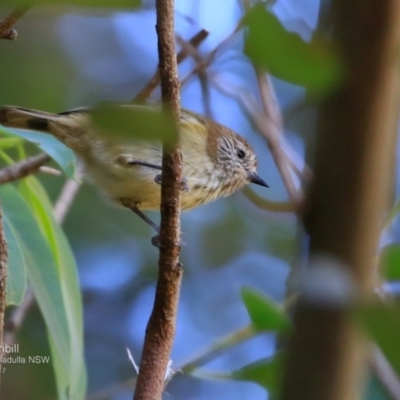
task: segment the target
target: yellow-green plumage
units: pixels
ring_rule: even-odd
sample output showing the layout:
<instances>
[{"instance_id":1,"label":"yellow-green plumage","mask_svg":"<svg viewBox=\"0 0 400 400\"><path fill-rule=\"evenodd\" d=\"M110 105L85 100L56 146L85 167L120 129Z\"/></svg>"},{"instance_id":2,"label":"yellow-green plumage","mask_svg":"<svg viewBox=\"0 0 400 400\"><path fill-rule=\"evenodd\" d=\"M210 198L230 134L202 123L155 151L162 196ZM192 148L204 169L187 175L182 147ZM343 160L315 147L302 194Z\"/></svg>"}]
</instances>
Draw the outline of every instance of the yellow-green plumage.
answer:
<instances>
[{"instance_id":1,"label":"yellow-green plumage","mask_svg":"<svg viewBox=\"0 0 400 400\"><path fill-rule=\"evenodd\" d=\"M137 162L145 162L161 167L162 151L161 143L123 138L124 140L105 139L104 135L100 135L91 127L90 110L83 109L59 114L55 114L9 106L0 107L0 123L5 126L24 129L36 130L50 133L74 151L80 163L83 173L87 180L97 186L109 197L120 204L127 200L142 210L157 210L160 205L160 184L155 181L155 177L160 174L159 170L146 166L133 164ZM251 181L266 186L264 182L257 176L257 161L253 150L246 140L227 128L190 111L182 110L179 128L179 138L183 162L183 175L187 189L182 192L181 208L186 210L214 200L222 196L228 196Z\"/></svg>"}]
</instances>

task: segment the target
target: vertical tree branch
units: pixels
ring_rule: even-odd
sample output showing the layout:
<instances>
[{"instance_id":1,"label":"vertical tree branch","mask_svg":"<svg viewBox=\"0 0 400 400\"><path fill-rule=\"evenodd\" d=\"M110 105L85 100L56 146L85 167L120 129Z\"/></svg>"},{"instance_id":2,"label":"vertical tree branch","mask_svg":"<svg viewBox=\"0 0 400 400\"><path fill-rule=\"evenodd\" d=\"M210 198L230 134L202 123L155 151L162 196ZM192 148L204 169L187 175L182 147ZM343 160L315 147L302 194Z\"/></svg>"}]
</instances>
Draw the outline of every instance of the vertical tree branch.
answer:
<instances>
[{"instance_id":1,"label":"vertical tree branch","mask_svg":"<svg viewBox=\"0 0 400 400\"><path fill-rule=\"evenodd\" d=\"M334 0L333 4L334 32L345 66L345 77L340 88L323 103L319 120L315 167L315 177L309 197L309 211L304 219L310 235L310 254L321 254L340 260L353 278L360 293L368 293L372 283L374 261L392 177L398 115L399 82L398 53L400 34L400 2L389 0ZM294 320L295 329L291 343L282 399L287 400L354 400L361 396L360 380L365 364L363 343L348 317L346 307L328 307L308 301L303 294L296 311Z\"/></svg>"},{"instance_id":2,"label":"vertical tree branch","mask_svg":"<svg viewBox=\"0 0 400 400\"><path fill-rule=\"evenodd\" d=\"M146 335L134 399L137 400L148 399L156 400L161 399L169 359L175 333L175 325L180 287L183 269L179 261L180 245L180 208L182 169L181 154L178 143L173 146L163 146L161 201L161 217L159 269L159 273L153 309L146 330ZM177 64L175 48L174 21L174 0L156 0L157 16L157 25L159 61L159 69L164 109L171 111L177 126L180 116L180 87L177 70Z\"/></svg>"},{"instance_id":3,"label":"vertical tree branch","mask_svg":"<svg viewBox=\"0 0 400 400\"><path fill-rule=\"evenodd\" d=\"M3 356L3 338L4 322L6 303L6 290L7 274L8 252L6 240L3 225L3 213L0 207L0 340L1 344L0 351L0 384L1 382L1 369L2 365L1 360Z\"/></svg>"}]
</instances>

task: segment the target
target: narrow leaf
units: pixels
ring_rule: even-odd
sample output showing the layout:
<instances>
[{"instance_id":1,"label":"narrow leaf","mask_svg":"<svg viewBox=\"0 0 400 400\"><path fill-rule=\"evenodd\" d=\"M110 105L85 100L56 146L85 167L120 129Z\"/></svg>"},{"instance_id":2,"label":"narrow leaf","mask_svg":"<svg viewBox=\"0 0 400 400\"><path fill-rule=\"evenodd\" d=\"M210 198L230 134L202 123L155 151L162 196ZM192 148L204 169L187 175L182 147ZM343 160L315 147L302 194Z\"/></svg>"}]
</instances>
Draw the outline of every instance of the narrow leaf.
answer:
<instances>
[{"instance_id":1,"label":"narrow leaf","mask_svg":"<svg viewBox=\"0 0 400 400\"><path fill-rule=\"evenodd\" d=\"M245 18L245 23L248 27L248 34L245 41L245 49L246 53L256 65L267 68L268 72L283 80L315 90L326 90L338 83L341 73L341 68L337 55L329 45L316 36L310 43L304 41L298 34L287 31L277 18L273 14L266 10L264 5L259 3L250 10Z\"/></svg>"},{"instance_id":2,"label":"narrow leaf","mask_svg":"<svg viewBox=\"0 0 400 400\"><path fill-rule=\"evenodd\" d=\"M272 330L280 332L284 332L288 330L291 325L287 316L280 306L270 298L256 290L249 288L243 288L241 293L243 301L246 307L252 322L255 328L261 331L270 331Z\"/></svg>"},{"instance_id":3,"label":"narrow leaf","mask_svg":"<svg viewBox=\"0 0 400 400\"><path fill-rule=\"evenodd\" d=\"M49 134L18 129L6 128L0 126L0 134L7 134L21 137L36 144L53 159L54 159L68 177L74 178L75 174L75 165L76 161L73 152L63 144Z\"/></svg>"},{"instance_id":4,"label":"narrow leaf","mask_svg":"<svg viewBox=\"0 0 400 400\"><path fill-rule=\"evenodd\" d=\"M280 385L283 367L283 358L281 354L277 354L270 358L261 359L238 370L232 372L232 379L242 381L250 381L258 384L270 391L274 395L276 395L279 389Z\"/></svg>"},{"instance_id":5,"label":"narrow leaf","mask_svg":"<svg viewBox=\"0 0 400 400\"><path fill-rule=\"evenodd\" d=\"M157 108L153 107L132 105L112 105L104 104L94 108L91 113L93 121L95 125L105 137L122 140L133 139L160 141L172 143L176 140L177 135L172 118L166 113Z\"/></svg>"},{"instance_id":6,"label":"narrow leaf","mask_svg":"<svg viewBox=\"0 0 400 400\"><path fill-rule=\"evenodd\" d=\"M81 400L85 397L86 381L86 372L83 355L83 319L82 300L75 262L71 249L62 229L54 218L51 204L44 189L35 177L31 176L21 182L20 189L29 203L49 246L54 258L53 266L56 280L53 284L61 293L61 303L59 312L63 314L67 321L67 327L64 333L68 341L69 351L66 376L56 369L56 374L61 374L56 378L59 392L69 393L71 399ZM51 349L57 349L56 360L61 360L55 363L55 368L61 367L63 359L58 350L57 338L51 333ZM66 388L59 385L68 383Z\"/></svg>"},{"instance_id":7,"label":"narrow leaf","mask_svg":"<svg viewBox=\"0 0 400 400\"><path fill-rule=\"evenodd\" d=\"M69 366L70 353L71 349L69 345L68 332L68 324L63 305L61 289L57 283L58 278L53 257L46 242L28 205L13 185L10 184L0 185L0 195L5 215L9 218L19 237L24 249L24 254L27 264L28 279L42 313L48 329L53 337L62 360L63 373L67 373Z\"/></svg>"}]
</instances>

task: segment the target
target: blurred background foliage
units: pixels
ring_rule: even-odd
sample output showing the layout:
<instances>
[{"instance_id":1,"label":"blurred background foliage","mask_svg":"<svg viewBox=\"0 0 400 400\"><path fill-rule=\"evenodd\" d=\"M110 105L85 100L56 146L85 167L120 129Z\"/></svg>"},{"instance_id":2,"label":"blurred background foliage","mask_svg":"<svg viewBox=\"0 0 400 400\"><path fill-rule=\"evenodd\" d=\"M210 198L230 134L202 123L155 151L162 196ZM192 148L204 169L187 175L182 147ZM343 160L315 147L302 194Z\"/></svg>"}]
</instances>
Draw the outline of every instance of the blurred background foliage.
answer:
<instances>
[{"instance_id":1,"label":"blurred background foliage","mask_svg":"<svg viewBox=\"0 0 400 400\"><path fill-rule=\"evenodd\" d=\"M157 65L157 53L154 3L146 0L135 10L124 9L80 8L73 5L36 5L17 22L18 41L0 41L0 103L57 112L106 100L130 101L153 75ZM181 255L185 270L177 324L177 334L172 356L173 362L180 365L217 339L249 324L250 320L241 296L242 286L255 288L279 302L284 299L285 283L291 263L299 260L303 244L299 242L297 220L293 214L268 212L258 209L239 193L182 215L183 238L186 243ZM83 184L65 220L64 228L76 258L84 301L85 358L88 371L88 391L90 399L126 400L132 398L132 389L120 384L136 375L126 353L127 347L139 361L147 321L152 305L157 269L158 252L150 243L151 229L128 211L110 206L92 186ZM244 136L252 143L258 155L260 176L269 184L270 189L257 189L258 194L274 201L288 201L285 188L263 138L256 131L237 101L218 90L209 82L209 98L204 98L198 75L193 75L182 88L182 107L204 114L210 109L213 118ZM243 1L176 0L176 32L186 40L202 29L211 32L199 48L200 55L207 55L234 30L243 14ZM285 117L285 138L298 155L300 168L304 165L305 149L310 153L315 127L315 107L307 102L305 88L272 78L281 109ZM167 387L168 399L265 399L265 390L255 383L220 380L204 380L178 373ZM253 67L244 53L244 38L242 30L220 50L206 72L234 88L246 88L259 99L259 90ZM4 398L34 399L52 399L56 397L50 366L12 365L2 379ZM203 367L207 370L225 372L235 370L274 353L275 339L274 334L264 334L234 346ZM296 33L306 42L311 40L317 21L320 4L319 0L281 0L271 7L286 29ZM18 336L21 355L49 355L45 325L35 305ZM58 196L66 178L42 174L37 174L53 202ZM189 56L179 67L182 78L196 65ZM369 391L375 393L370 399L386 398L377 382L371 381ZM1 6L0 19L8 14L10 8ZM27 144L28 153L36 153L36 146ZM385 243L392 242L398 231L394 226L393 235ZM152 96L152 101L160 98L158 88ZM277 26L271 34L280 34L283 28ZM151 218L157 221L158 213L151 213Z\"/></svg>"}]
</instances>

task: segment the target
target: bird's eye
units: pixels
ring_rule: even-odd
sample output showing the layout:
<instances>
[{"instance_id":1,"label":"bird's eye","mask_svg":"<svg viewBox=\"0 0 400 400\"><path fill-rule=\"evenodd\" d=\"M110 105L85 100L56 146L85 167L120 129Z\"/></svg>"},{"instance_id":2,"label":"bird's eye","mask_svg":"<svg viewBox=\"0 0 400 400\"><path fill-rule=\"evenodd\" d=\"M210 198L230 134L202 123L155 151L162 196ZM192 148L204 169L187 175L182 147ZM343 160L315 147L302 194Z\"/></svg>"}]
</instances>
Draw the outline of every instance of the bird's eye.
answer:
<instances>
[{"instance_id":1,"label":"bird's eye","mask_svg":"<svg viewBox=\"0 0 400 400\"><path fill-rule=\"evenodd\" d=\"M238 149L237 151L237 155L239 159L244 159L246 154L245 153L242 149Z\"/></svg>"}]
</instances>

